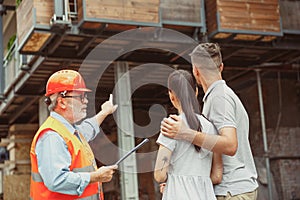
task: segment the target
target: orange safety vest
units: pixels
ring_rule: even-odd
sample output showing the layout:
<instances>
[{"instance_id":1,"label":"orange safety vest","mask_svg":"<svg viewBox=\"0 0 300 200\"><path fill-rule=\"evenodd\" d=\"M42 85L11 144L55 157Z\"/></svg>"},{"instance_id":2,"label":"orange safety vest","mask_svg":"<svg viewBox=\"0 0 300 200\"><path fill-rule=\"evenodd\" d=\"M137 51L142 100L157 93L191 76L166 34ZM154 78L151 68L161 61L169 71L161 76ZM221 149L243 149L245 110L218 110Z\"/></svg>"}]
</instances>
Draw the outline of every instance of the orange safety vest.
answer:
<instances>
[{"instance_id":1,"label":"orange safety vest","mask_svg":"<svg viewBox=\"0 0 300 200\"><path fill-rule=\"evenodd\" d=\"M76 195L71 195L59 193L51 191L46 187L40 174L38 170L37 156L35 150L36 144L40 136L44 134L47 131L51 130L56 132L63 138L66 143L72 159L70 166L70 171L77 172L91 172L96 170L95 160L94 155L89 145L82 135L81 137L80 135L81 141L72 133L60 122L54 118L50 116L43 124L39 129L33 139L30 152L31 162L31 174L30 197L33 200L72 200L76 199L93 200L97 200L99 199L104 200L104 197L101 183L94 183L87 185L84 191L80 196Z\"/></svg>"}]
</instances>

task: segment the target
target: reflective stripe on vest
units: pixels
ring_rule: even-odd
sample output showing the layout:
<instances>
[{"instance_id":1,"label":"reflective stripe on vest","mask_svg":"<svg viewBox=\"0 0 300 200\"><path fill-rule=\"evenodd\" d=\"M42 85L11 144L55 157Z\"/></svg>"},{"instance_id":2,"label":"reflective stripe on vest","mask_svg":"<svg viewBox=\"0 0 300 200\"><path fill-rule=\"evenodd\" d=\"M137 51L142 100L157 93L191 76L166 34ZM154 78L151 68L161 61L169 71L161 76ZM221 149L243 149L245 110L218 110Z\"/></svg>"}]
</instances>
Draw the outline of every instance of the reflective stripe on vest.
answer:
<instances>
[{"instance_id":1,"label":"reflective stripe on vest","mask_svg":"<svg viewBox=\"0 0 300 200\"><path fill-rule=\"evenodd\" d=\"M78 200L99 200L99 194L95 194L95 195L83 198L79 198Z\"/></svg>"},{"instance_id":2,"label":"reflective stripe on vest","mask_svg":"<svg viewBox=\"0 0 300 200\"><path fill-rule=\"evenodd\" d=\"M99 200L99 194L97 194L87 197L76 199L74 200ZM29 200L33 200L30 196Z\"/></svg>"},{"instance_id":3,"label":"reflective stripe on vest","mask_svg":"<svg viewBox=\"0 0 300 200\"><path fill-rule=\"evenodd\" d=\"M33 181L38 182L43 182L43 180L40 174L38 173L31 172L31 176L33 180Z\"/></svg>"},{"instance_id":4,"label":"reflective stripe on vest","mask_svg":"<svg viewBox=\"0 0 300 200\"><path fill-rule=\"evenodd\" d=\"M92 166L88 166L81 168L75 168L71 171L78 172L91 172L95 171L95 168L91 165Z\"/></svg>"},{"instance_id":5,"label":"reflective stripe on vest","mask_svg":"<svg viewBox=\"0 0 300 200\"><path fill-rule=\"evenodd\" d=\"M76 172L91 172L95 171L93 166L86 166L88 167L78 168L74 168L73 171ZM40 174L41 173L37 173L31 172L32 179L36 182L43 182L43 180Z\"/></svg>"},{"instance_id":6,"label":"reflective stripe on vest","mask_svg":"<svg viewBox=\"0 0 300 200\"><path fill-rule=\"evenodd\" d=\"M65 141L71 156L72 160L70 167L70 171L75 173L80 172L92 172L96 170L93 164L92 159L94 159L94 155L86 141L83 137L83 143L80 142L76 136L72 133L70 133L62 123L52 117L48 117L48 118L40 128L37 132L32 142L30 153L31 161L31 177L30 198L33 200L55 199L56 200L60 199L67 200L73 199L95 200L99 200L99 196L103 196L99 191L101 184L97 183L92 183L87 185L81 196L75 195L70 195L54 192L49 190L45 185L43 179L40 174L38 170L38 166L37 157L35 151L35 147L38 140L41 135L50 130L54 131L60 135Z\"/></svg>"}]
</instances>

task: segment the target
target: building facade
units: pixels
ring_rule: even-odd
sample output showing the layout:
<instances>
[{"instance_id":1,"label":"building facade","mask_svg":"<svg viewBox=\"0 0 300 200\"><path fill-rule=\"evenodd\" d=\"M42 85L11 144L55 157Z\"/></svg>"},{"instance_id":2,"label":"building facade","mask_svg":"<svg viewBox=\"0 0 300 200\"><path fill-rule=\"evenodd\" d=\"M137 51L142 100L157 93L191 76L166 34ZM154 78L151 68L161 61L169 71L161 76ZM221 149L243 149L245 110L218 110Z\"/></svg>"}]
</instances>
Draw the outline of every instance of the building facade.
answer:
<instances>
[{"instance_id":1,"label":"building facade","mask_svg":"<svg viewBox=\"0 0 300 200\"><path fill-rule=\"evenodd\" d=\"M299 14L300 2L292 0L117 0L2 0L0 6L0 37L0 60L4 60L0 67L0 133L3 152L1 167L2 177L2 192L5 199L28 199L30 170L29 153L30 142L39 125L49 114L43 102L46 81L53 72L66 68L81 71L88 85L94 91L89 97L88 115L91 116L99 111L101 103L107 99L110 93L114 93L119 107L117 113L104 121L101 136L91 143L99 165L111 164L127 151L147 137L151 140L133 156L124 162L121 169L111 183L104 184L106 199L160 199L158 185L154 181L152 172L158 147L155 142L158 135L160 119L173 112L167 94L166 81L171 70L180 69L192 70L188 54L199 42L217 42L221 46L225 68L223 75L225 80L235 91L244 103L250 118L250 141L258 170L260 187L259 199L300 199L300 179L295 175L300 173L299 151L300 131L300 21ZM21 192L15 192L15 188L22 188Z\"/></svg>"}]
</instances>

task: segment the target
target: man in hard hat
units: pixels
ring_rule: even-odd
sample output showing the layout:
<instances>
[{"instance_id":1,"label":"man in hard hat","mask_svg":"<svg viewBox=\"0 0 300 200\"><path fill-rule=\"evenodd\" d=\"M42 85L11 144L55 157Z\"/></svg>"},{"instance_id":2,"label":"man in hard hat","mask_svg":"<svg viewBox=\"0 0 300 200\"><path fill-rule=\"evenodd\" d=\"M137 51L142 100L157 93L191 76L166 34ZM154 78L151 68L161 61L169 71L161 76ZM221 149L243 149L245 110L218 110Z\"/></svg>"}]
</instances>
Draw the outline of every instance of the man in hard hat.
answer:
<instances>
[{"instance_id":1,"label":"man in hard hat","mask_svg":"<svg viewBox=\"0 0 300 200\"><path fill-rule=\"evenodd\" d=\"M31 159L31 179L30 196L32 200L59 199L67 200L75 199L94 200L99 199L103 200L102 183L110 181L117 166L104 166L97 169L93 152L90 148L88 142L95 138L99 131L99 126L105 118L116 110L117 105L113 105L111 94L109 100L102 104L101 111L92 118L84 120L78 125L75 124L86 117L87 105L88 101L86 93L92 91L87 89L84 81L82 77L77 71L71 70L61 70L53 74L48 80L46 88L46 102L50 111L50 115L37 132L33 140L30 153Z\"/></svg>"}]
</instances>

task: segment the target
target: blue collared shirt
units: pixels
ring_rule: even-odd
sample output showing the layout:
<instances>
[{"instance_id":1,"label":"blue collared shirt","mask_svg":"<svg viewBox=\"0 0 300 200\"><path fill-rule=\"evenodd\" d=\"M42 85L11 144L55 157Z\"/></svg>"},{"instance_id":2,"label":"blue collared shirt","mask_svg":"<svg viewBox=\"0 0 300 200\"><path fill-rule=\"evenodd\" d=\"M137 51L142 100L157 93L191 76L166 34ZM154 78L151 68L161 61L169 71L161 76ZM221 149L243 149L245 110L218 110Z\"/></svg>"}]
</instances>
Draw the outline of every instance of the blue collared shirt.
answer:
<instances>
[{"instance_id":1,"label":"blue collared shirt","mask_svg":"<svg viewBox=\"0 0 300 200\"><path fill-rule=\"evenodd\" d=\"M71 156L68 150L67 145L61 136L57 133L53 131L48 131L41 136L37 142L36 147L36 151L38 164L38 168L39 172L43 179L45 184L49 190L60 193L74 195L81 195L86 187L90 181L90 174L87 172L75 173L70 170ZM87 141L90 141L95 138L100 131L99 126L97 122L95 117L84 120L80 125L72 126L69 122L56 112L51 112L50 115L51 116L63 123L70 132L74 134L75 128L80 131Z\"/></svg>"}]
</instances>

